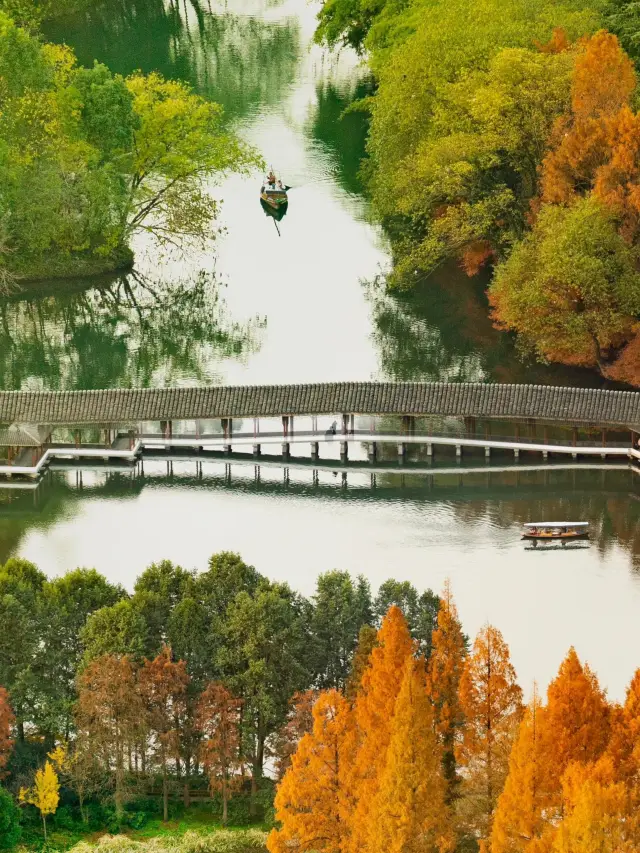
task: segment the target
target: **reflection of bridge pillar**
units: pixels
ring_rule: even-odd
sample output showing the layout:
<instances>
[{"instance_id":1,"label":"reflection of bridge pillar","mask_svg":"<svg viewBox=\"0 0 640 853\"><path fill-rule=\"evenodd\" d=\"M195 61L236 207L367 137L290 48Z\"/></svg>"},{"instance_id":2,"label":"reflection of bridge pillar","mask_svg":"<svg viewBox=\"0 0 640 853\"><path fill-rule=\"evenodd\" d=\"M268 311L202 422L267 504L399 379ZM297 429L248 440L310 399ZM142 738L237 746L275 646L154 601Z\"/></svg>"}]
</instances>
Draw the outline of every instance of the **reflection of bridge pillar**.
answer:
<instances>
[{"instance_id":1,"label":"reflection of bridge pillar","mask_svg":"<svg viewBox=\"0 0 640 853\"><path fill-rule=\"evenodd\" d=\"M318 486L319 484L319 473L317 469L313 469L312 476L312 482L314 486Z\"/></svg>"}]
</instances>

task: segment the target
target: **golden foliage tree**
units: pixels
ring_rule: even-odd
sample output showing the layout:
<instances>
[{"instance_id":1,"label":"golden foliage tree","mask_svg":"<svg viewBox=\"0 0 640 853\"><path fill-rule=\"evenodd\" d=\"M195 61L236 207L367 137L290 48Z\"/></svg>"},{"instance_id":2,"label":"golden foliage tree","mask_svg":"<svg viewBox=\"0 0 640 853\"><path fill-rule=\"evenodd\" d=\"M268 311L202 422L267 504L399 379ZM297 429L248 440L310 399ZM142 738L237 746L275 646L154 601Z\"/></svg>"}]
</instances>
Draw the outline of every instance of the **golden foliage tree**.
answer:
<instances>
[{"instance_id":1,"label":"golden foliage tree","mask_svg":"<svg viewBox=\"0 0 640 853\"><path fill-rule=\"evenodd\" d=\"M488 624L479 633L475 640L472 651L466 659L460 682L459 698L465 724L455 750L457 762L462 771L461 794L458 811L462 826L477 838L487 839L490 834L493 813L507 775L509 756L522 714L522 691L516 681L516 673L511 661L508 647L501 633Z\"/></svg>"},{"instance_id":2,"label":"golden foliage tree","mask_svg":"<svg viewBox=\"0 0 640 853\"><path fill-rule=\"evenodd\" d=\"M613 34L602 31L585 41L583 50L577 58L572 82L571 113L557 120L550 141L550 151L544 160L542 168L541 195L543 202L567 204L593 187L598 170L608 159L608 123L628 103L636 84L636 79L633 64Z\"/></svg>"},{"instance_id":3,"label":"golden foliage tree","mask_svg":"<svg viewBox=\"0 0 640 853\"><path fill-rule=\"evenodd\" d=\"M625 784L615 780L613 761L609 758L604 758L596 763L586 764L574 763L569 766L563 777L563 819L553 834L552 853L636 853L640 839L634 832L632 818L633 814Z\"/></svg>"},{"instance_id":4,"label":"golden foliage tree","mask_svg":"<svg viewBox=\"0 0 640 853\"><path fill-rule=\"evenodd\" d=\"M447 794L449 802L454 798L458 780L456 770L455 753L454 749L456 737L464 721L464 716L459 695L459 690L466 652L466 642L453 598L449 582L447 581L441 598L436 627L432 637L432 652L428 662L427 691L435 709L435 723L443 748L443 766L447 787Z\"/></svg>"},{"instance_id":5,"label":"golden foliage tree","mask_svg":"<svg viewBox=\"0 0 640 853\"><path fill-rule=\"evenodd\" d=\"M138 674L138 688L146 709L148 728L153 740L154 753L161 768L163 783L163 821L168 822L169 762L180 758L180 722L184 717L186 709L186 695L189 679L184 661L173 662L171 650L166 644L154 660L145 660Z\"/></svg>"},{"instance_id":6,"label":"golden foliage tree","mask_svg":"<svg viewBox=\"0 0 640 853\"><path fill-rule=\"evenodd\" d=\"M359 744L357 758L351 768L351 782L355 803L355 809L351 821L351 852L356 853L364 849L368 841L373 803L379 785L381 773L386 761L386 753L390 740L392 719L407 659L413 656L415 644L411 637L406 620L400 608L393 604L385 617L377 636L377 644L371 652L368 666L363 673L354 708Z\"/></svg>"},{"instance_id":7,"label":"golden foliage tree","mask_svg":"<svg viewBox=\"0 0 640 853\"><path fill-rule=\"evenodd\" d=\"M533 699L525 711L509 758L507 779L497 804L491 831L491 853L523 853L531 842L540 837L545 827L542 815L547 803L546 784L540 732L541 722L544 712L535 688Z\"/></svg>"},{"instance_id":8,"label":"golden foliage tree","mask_svg":"<svg viewBox=\"0 0 640 853\"><path fill-rule=\"evenodd\" d=\"M292 850L320 853L346 853L349 848L351 804L351 778L350 769L354 760L355 740L353 713L348 703L338 691L330 690L320 694L313 708L313 730L302 737L291 763L278 789L275 800L276 817L281 827L272 831L267 839L267 848L270 853L288 853Z\"/></svg>"},{"instance_id":9,"label":"golden foliage tree","mask_svg":"<svg viewBox=\"0 0 640 853\"><path fill-rule=\"evenodd\" d=\"M59 803L59 779L52 763L47 761L44 767L36 771L33 787L29 789L21 788L19 795L20 802L34 805L40 812L42 818L44 837L46 842L47 834L46 817L51 814L55 814Z\"/></svg>"},{"instance_id":10,"label":"golden foliage tree","mask_svg":"<svg viewBox=\"0 0 640 853\"><path fill-rule=\"evenodd\" d=\"M242 701L231 694L224 685L217 683L210 683L201 696L197 710L197 726L204 736L201 751L202 760L209 777L211 791L221 791L223 804L222 823L226 826L228 819L228 804L232 791L240 782L240 732Z\"/></svg>"},{"instance_id":11,"label":"golden foliage tree","mask_svg":"<svg viewBox=\"0 0 640 853\"><path fill-rule=\"evenodd\" d=\"M549 684L543 725L541 729L543 752L546 763L549 791L559 808L561 798L562 776L571 762L587 763L597 761L608 747L611 729L610 723L611 713L608 703L595 675L587 665L582 665L574 648L571 648L561 665L557 677Z\"/></svg>"},{"instance_id":12,"label":"golden foliage tree","mask_svg":"<svg viewBox=\"0 0 640 853\"><path fill-rule=\"evenodd\" d=\"M449 810L445 803L446 785L443 777L440 750L433 724L433 710L427 694L424 661L408 658L405 664L402 685L396 701L389 747L374 806L369 841L366 850L370 853L431 853L453 850L453 843Z\"/></svg>"},{"instance_id":13,"label":"golden foliage tree","mask_svg":"<svg viewBox=\"0 0 640 853\"><path fill-rule=\"evenodd\" d=\"M3 778L5 768L9 759L13 745L11 734L15 719L10 703L8 693L4 688L0 687L0 779Z\"/></svg>"},{"instance_id":14,"label":"golden foliage tree","mask_svg":"<svg viewBox=\"0 0 640 853\"><path fill-rule=\"evenodd\" d=\"M76 724L81 737L87 739L105 770L111 777L113 782L115 810L118 817L122 817L127 796L126 760L140 743L146 732L145 708L138 690L135 670L128 656L104 655L92 661L81 674L78 680L79 695L76 710Z\"/></svg>"},{"instance_id":15,"label":"golden foliage tree","mask_svg":"<svg viewBox=\"0 0 640 853\"><path fill-rule=\"evenodd\" d=\"M352 701L354 701L361 685L363 675L369 664L371 652L377 643L377 632L371 625L363 625L360 629L358 639L358 643L352 660L351 671L347 680L346 687L346 696Z\"/></svg>"}]
</instances>

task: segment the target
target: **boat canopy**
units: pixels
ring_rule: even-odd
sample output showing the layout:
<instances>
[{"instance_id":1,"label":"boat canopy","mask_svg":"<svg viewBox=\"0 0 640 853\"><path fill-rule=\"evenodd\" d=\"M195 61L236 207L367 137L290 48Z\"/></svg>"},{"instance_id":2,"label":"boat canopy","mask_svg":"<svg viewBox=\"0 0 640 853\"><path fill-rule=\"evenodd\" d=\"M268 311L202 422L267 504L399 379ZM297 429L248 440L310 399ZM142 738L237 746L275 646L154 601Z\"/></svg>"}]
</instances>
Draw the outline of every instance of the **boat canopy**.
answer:
<instances>
[{"instance_id":1,"label":"boat canopy","mask_svg":"<svg viewBox=\"0 0 640 853\"><path fill-rule=\"evenodd\" d=\"M590 522L551 522L529 523L525 523L522 525L526 528L564 528L571 527L569 528L588 527Z\"/></svg>"}]
</instances>

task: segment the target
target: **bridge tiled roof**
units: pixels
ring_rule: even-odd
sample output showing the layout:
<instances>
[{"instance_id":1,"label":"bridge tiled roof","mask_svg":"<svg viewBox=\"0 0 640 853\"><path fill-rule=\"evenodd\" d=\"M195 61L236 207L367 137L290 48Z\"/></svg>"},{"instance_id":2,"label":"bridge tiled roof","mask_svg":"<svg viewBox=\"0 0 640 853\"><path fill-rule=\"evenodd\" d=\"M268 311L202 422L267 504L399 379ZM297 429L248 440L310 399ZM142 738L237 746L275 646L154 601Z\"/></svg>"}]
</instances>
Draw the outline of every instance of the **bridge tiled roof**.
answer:
<instances>
[{"instance_id":1,"label":"bridge tiled roof","mask_svg":"<svg viewBox=\"0 0 640 853\"><path fill-rule=\"evenodd\" d=\"M533 419L578 424L640 427L640 392L532 385L467 383L345 382L298 385L194 387L149 389L118 389L64 392L0 392L0 423L26 423L44 425L134 424L145 421L182 420L234 417L265 417L285 415L336 415L342 413L368 415L440 415L484 417L498 419Z\"/></svg>"}]
</instances>

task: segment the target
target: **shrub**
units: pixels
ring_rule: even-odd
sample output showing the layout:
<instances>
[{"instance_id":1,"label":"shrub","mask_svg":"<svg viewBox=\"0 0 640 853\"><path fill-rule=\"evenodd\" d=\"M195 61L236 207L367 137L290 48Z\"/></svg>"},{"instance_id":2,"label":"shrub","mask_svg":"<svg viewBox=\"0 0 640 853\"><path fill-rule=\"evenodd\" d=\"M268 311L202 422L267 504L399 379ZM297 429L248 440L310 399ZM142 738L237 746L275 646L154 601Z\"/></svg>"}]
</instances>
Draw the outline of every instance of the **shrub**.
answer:
<instances>
[{"instance_id":1,"label":"shrub","mask_svg":"<svg viewBox=\"0 0 640 853\"><path fill-rule=\"evenodd\" d=\"M180 838L158 837L143 842L135 841L124 836L104 836L95 844L83 842L74 847L70 853L266 853L266 833L258 830L251 830L236 832L222 830L204 835L190 831Z\"/></svg>"},{"instance_id":2,"label":"shrub","mask_svg":"<svg viewBox=\"0 0 640 853\"><path fill-rule=\"evenodd\" d=\"M19 810L12 797L6 790L0 787L0 850L10 850L17 844L20 838L21 834Z\"/></svg>"}]
</instances>

